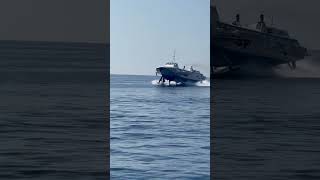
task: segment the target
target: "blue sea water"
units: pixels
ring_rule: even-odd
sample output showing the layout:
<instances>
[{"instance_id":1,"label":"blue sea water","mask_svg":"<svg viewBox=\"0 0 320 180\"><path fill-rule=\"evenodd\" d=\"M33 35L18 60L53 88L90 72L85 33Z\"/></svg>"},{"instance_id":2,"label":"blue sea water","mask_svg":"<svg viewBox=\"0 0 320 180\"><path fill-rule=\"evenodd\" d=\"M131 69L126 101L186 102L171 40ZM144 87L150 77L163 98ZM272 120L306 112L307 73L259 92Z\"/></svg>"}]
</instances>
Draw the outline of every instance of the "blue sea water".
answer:
<instances>
[{"instance_id":1,"label":"blue sea water","mask_svg":"<svg viewBox=\"0 0 320 180\"><path fill-rule=\"evenodd\" d=\"M212 138L212 173L214 179L240 179L238 180L258 179L267 180L272 179L281 180L320 179L320 110L320 79L316 78L250 78L248 79L225 79L215 80L212 88L213 98L212 96L214 114L213 118L214 126L211 126Z\"/></svg>"},{"instance_id":2,"label":"blue sea water","mask_svg":"<svg viewBox=\"0 0 320 180\"><path fill-rule=\"evenodd\" d=\"M188 86L184 87L174 86L158 86L153 82L160 77L146 76L111 75L110 103L111 147L111 179L205 179L210 179L210 90L209 86Z\"/></svg>"},{"instance_id":3,"label":"blue sea water","mask_svg":"<svg viewBox=\"0 0 320 180\"><path fill-rule=\"evenodd\" d=\"M107 153L108 139L107 135L108 129L106 120L107 112L106 101L108 92L107 81L107 53L109 48L104 44L70 43L28 42L0 41L0 161L0 179L19 179L52 180L76 179L80 180L95 179L106 179L108 171L108 157Z\"/></svg>"}]
</instances>

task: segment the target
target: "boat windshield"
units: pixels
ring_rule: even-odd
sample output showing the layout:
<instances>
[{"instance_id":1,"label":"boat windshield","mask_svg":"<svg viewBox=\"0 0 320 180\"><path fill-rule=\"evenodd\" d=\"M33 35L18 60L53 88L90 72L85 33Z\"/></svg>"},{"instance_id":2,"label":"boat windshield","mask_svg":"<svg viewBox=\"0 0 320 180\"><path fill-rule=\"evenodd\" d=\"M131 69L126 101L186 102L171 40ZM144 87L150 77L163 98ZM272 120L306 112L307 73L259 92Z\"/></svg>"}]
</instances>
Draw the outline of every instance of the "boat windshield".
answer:
<instances>
[{"instance_id":1,"label":"boat windshield","mask_svg":"<svg viewBox=\"0 0 320 180\"><path fill-rule=\"evenodd\" d=\"M178 68L178 64L173 62L168 62L170 63L166 63L165 66L165 67Z\"/></svg>"}]
</instances>

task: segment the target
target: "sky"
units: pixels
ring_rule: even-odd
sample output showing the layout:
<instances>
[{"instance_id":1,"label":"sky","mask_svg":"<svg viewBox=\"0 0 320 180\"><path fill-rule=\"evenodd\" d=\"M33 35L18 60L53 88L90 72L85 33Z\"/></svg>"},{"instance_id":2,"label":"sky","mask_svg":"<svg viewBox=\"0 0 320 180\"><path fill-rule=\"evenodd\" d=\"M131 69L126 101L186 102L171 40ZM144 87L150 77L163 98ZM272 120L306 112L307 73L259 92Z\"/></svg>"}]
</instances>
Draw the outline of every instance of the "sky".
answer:
<instances>
[{"instance_id":1,"label":"sky","mask_svg":"<svg viewBox=\"0 0 320 180\"><path fill-rule=\"evenodd\" d=\"M0 0L0 40L20 40L43 41L53 41L76 42L88 42L109 43L109 0Z\"/></svg>"},{"instance_id":2,"label":"sky","mask_svg":"<svg viewBox=\"0 0 320 180\"><path fill-rule=\"evenodd\" d=\"M319 8L320 6L320 1L318 0L249 0L215 0L214 2L216 5L221 19L229 22L233 20L237 12L241 15L241 21L245 24L249 24L257 22L259 17L260 13L265 13L266 21L270 23L272 18L275 26L283 29L288 30L289 34L300 41L302 45L310 49L320 49L320 20L319 22L320 14Z\"/></svg>"},{"instance_id":3,"label":"sky","mask_svg":"<svg viewBox=\"0 0 320 180\"><path fill-rule=\"evenodd\" d=\"M176 51L176 61L180 67L193 65L195 69L199 70L206 75L209 75L210 55L210 0L110 0L110 53L111 51L110 68L111 74L153 75L155 75L155 69L160 66L171 60L175 49Z\"/></svg>"}]
</instances>

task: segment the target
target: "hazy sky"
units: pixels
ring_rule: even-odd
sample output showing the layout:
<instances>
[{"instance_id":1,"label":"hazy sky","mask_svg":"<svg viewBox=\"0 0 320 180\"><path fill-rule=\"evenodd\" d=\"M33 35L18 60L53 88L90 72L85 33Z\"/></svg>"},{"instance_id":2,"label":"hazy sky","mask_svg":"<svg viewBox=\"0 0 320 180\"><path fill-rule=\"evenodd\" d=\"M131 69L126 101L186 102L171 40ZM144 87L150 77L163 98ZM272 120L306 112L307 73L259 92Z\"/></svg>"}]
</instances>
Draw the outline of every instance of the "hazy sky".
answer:
<instances>
[{"instance_id":1,"label":"hazy sky","mask_svg":"<svg viewBox=\"0 0 320 180\"><path fill-rule=\"evenodd\" d=\"M319 22L320 14L319 8L320 6L320 0L253 0L215 0L219 13L220 17L224 20L229 21L234 19L236 13L240 13L241 17L241 21L246 24L254 23L258 21L259 15L260 13L264 13L268 22L271 22L272 16L273 16L275 26L288 30L290 34L301 42L305 47L313 49L320 49L320 20Z\"/></svg>"},{"instance_id":2,"label":"hazy sky","mask_svg":"<svg viewBox=\"0 0 320 180\"><path fill-rule=\"evenodd\" d=\"M128 74L155 75L155 68L163 64L172 59L174 49L176 49L176 60L182 68L185 65L194 65L195 68L207 75L209 74L210 56L210 0L111 0L111 23L110 21L111 35L111 60L110 69L112 74Z\"/></svg>"},{"instance_id":3,"label":"hazy sky","mask_svg":"<svg viewBox=\"0 0 320 180\"><path fill-rule=\"evenodd\" d=\"M108 21L109 7L109 0L0 0L0 40L9 40L58 41L94 42L105 42L109 41Z\"/></svg>"}]
</instances>

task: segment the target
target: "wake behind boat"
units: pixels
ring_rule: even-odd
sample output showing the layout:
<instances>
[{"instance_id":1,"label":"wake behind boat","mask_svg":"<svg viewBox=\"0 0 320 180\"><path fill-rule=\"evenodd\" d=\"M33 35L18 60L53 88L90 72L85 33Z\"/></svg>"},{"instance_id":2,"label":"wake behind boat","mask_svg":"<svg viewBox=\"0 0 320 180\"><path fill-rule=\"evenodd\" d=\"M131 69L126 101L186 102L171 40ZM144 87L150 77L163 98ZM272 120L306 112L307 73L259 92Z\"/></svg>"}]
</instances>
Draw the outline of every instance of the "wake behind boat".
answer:
<instances>
[{"instance_id":1,"label":"wake behind boat","mask_svg":"<svg viewBox=\"0 0 320 180\"><path fill-rule=\"evenodd\" d=\"M161 77L158 83L164 83L166 79L167 80L169 81L169 86L171 81L175 81L177 84L181 84L194 83L200 82L206 79L206 77L198 71L193 69L192 65L188 71L185 67L182 69L179 68L178 63L174 62L175 61L175 57L174 55L174 60L171 62L166 63L165 65L160 67L156 68L156 74L161 74Z\"/></svg>"}]
</instances>

